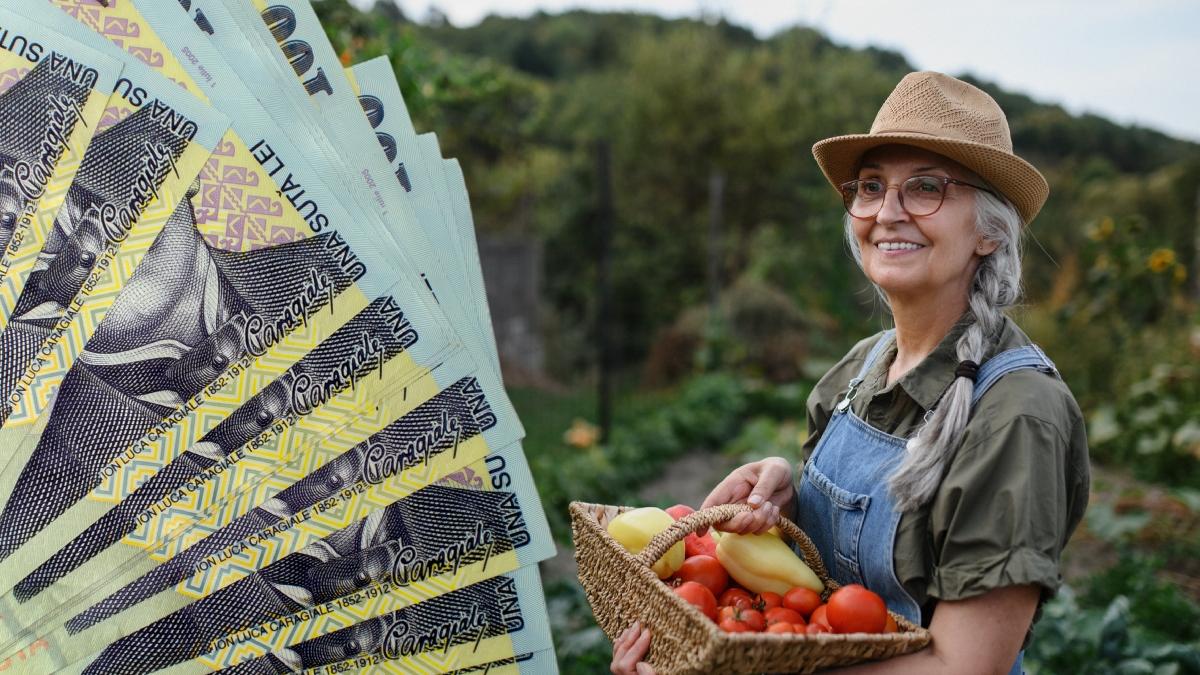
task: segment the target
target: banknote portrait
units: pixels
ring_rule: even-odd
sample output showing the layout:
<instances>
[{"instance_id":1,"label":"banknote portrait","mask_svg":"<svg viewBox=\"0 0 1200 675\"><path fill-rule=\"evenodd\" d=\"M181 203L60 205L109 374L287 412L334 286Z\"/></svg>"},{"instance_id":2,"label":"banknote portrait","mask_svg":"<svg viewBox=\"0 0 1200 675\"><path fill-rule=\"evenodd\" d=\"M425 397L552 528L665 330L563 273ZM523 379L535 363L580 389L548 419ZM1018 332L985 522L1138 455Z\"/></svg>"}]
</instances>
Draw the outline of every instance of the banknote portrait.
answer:
<instances>
[{"instance_id":1,"label":"banknote portrait","mask_svg":"<svg viewBox=\"0 0 1200 675\"><path fill-rule=\"evenodd\" d=\"M328 255L321 253L329 235L243 252L227 251L210 246L197 231L193 206L186 200L175 210L62 383L49 414L48 422L0 517L0 556L6 556L100 483L102 470L123 450L210 383L234 361L247 355L248 322L269 326L300 323L352 283L353 278ZM37 284L27 288L36 299L23 304L34 316L14 320L1 338L19 342L22 349L36 349L55 326L48 306L58 307L64 276L87 260L92 230L85 206L77 206L56 221L62 232L60 254L48 253ZM264 389L191 450L176 471L191 474L220 454L238 448L288 411L285 381ZM298 298L311 298L295 318ZM71 190L83 199L83 190Z\"/></svg>"},{"instance_id":2,"label":"banknote portrait","mask_svg":"<svg viewBox=\"0 0 1200 675\"><path fill-rule=\"evenodd\" d=\"M389 582L404 585L512 550L525 526L520 517L505 517L503 503L511 500L511 493L461 489L435 484L424 488L346 528L333 533L192 604L112 644L97 662L122 672L142 665L158 669L208 652L213 641L231 633L327 603L373 585Z\"/></svg>"},{"instance_id":3,"label":"banknote portrait","mask_svg":"<svg viewBox=\"0 0 1200 675\"><path fill-rule=\"evenodd\" d=\"M148 197L171 171L188 142L154 118L151 106L145 106L128 118L95 136L92 140L25 287L18 300L8 327L0 336L0 354L4 357L0 370L0 388L9 392L81 289L107 246L118 243L125 231L120 225L120 207L144 196ZM147 181L134 180L140 174L146 175Z\"/></svg>"},{"instance_id":4,"label":"banknote portrait","mask_svg":"<svg viewBox=\"0 0 1200 675\"><path fill-rule=\"evenodd\" d=\"M49 126L49 116L53 109L51 97L57 97L65 104L82 107L90 92L89 88L53 72L49 60L44 59L0 95L0 250L7 248L15 231L21 214L29 202L37 199L39 186L19 179L19 165L31 166L39 162L45 137L44 130Z\"/></svg>"},{"instance_id":5,"label":"banknote portrait","mask_svg":"<svg viewBox=\"0 0 1200 675\"><path fill-rule=\"evenodd\" d=\"M390 479L400 467L421 465L431 455L442 452L453 452L458 444L479 434L494 420L482 406L477 413L472 410L471 397L476 389L475 378L463 378L363 442L340 454L253 509L190 546L67 622L68 631L77 633L192 576L205 559L253 535L285 522L317 504L337 495L343 489L358 483ZM454 503L454 508L470 502Z\"/></svg>"}]
</instances>

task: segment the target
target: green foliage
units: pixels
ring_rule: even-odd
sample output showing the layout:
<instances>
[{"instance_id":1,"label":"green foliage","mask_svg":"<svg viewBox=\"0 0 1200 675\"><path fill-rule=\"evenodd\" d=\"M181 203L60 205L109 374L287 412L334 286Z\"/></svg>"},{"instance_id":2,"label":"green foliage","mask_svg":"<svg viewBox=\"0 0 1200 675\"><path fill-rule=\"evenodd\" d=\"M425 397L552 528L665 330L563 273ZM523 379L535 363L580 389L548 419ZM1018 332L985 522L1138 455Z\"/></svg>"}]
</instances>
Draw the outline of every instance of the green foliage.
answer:
<instances>
[{"instance_id":1,"label":"green foliage","mask_svg":"<svg viewBox=\"0 0 1200 675\"><path fill-rule=\"evenodd\" d=\"M1188 269L1164 233L1152 233L1139 216L1119 218L1103 217L1093 220L1085 241L1063 267L1052 291L1049 306L1033 313L1031 332L1053 354L1063 354L1059 364L1088 414L1090 446L1094 457L1130 466L1142 478L1200 487L1200 372L1196 367L1196 346L1191 343L1200 333L1200 315L1187 293Z\"/></svg>"},{"instance_id":2,"label":"green foliage","mask_svg":"<svg viewBox=\"0 0 1200 675\"><path fill-rule=\"evenodd\" d=\"M717 374L693 378L665 403L640 405L638 415L627 415L625 423L617 425L608 444L579 448L570 447L560 438L556 443L549 432L530 433L525 448L536 483L555 536L564 542L568 540L567 505L573 500L613 504L626 503L640 484L657 475L670 461L686 452L719 449L739 432L751 399L744 384L730 375ZM544 411L536 418L524 418L528 427L534 419L543 424L546 420ZM557 432L567 429L567 421L558 415L562 425ZM518 411L522 409L522 402L517 398Z\"/></svg>"},{"instance_id":3,"label":"green foliage","mask_svg":"<svg viewBox=\"0 0 1200 675\"><path fill-rule=\"evenodd\" d=\"M656 335L688 308L704 304L708 250L716 246L723 282L749 275L786 293L805 313L820 319L810 347L824 357L839 356L854 339L877 328L876 301L843 249L840 204L809 155L813 141L868 128L881 101L911 65L893 51L839 47L814 29L796 27L764 39L723 21L671 20L637 13L539 13L524 19L489 17L476 26L457 28L433 19L422 25L407 21L386 1L363 13L341 0L322 0L317 7L336 47L351 61L389 53L418 128L437 131L447 155L462 158L480 229L530 233L545 241L545 292L554 339L566 339L557 375L572 377L595 363L595 353L573 347L588 342L595 328L597 220L594 146L604 140L611 147L615 220L612 273L618 361L630 366L645 357ZM1091 260L1070 262L1088 242L1083 225L1111 215L1120 225L1131 255L1169 248L1186 274L1195 274L1195 202L1200 180L1200 147L1143 128L1124 127L1092 115L1078 116L977 79L1006 108L1017 151L1033 160L1051 180L1052 197L1030 232L1038 239L1027 259L1027 289L1036 307L1049 301L1064 268L1090 269ZM1061 352L1065 371L1087 371L1088 377L1070 382L1082 399L1108 397L1117 383L1106 379L1102 350L1125 349L1128 336L1104 332L1121 328L1102 322L1088 332L1086 312L1079 308L1072 338L1085 338L1089 346L1077 360L1072 347ZM1142 319L1180 311L1162 299L1170 284L1166 276L1141 274L1087 287L1112 300L1103 311L1137 317L1131 332L1144 330ZM708 240L709 184L714 172L725 177L720 234Z\"/></svg>"},{"instance_id":4,"label":"green foliage","mask_svg":"<svg viewBox=\"0 0 1200 675\"><path fill-rule=\"evenodd\" d=\"M1139 625L1131 610L1141 600L1123 595L1115 597L1108 605L1101 608L1082 607L1069 587L1063 587L1056 598L1044 605L1042 617L1036 627L1033 641L1026 651L1025 669L1032 675L1071 673L1091 675L1118 675L1144 673L1148 675L1200 673L1200 643L1183 643L1175 642Z\"/></svg>"},{"instance_id":5,"label":"green foliage","mask_svg":"<svg viewBox=\"0 0 1200 675\"><path fill-rule=\"evenodd\" d=\"M546 586L547 607L560 671L565 675L585 675L608 671L612 656L612 645L608 638L596 624L592 612L582 588L577 582L559 581Z\"/></svg>"},{"instance_id":6,"label":"green foliage","mask_svg":"<svg viewBox=\"0 0 1200 675\"><path fill-rule=\"evenodd\" d=\"M1133 384L1115 405L1103 405L1092 414L1089 428L1093 452L1098 456L1130 466L1139 477L1176 484L1200 487L1200 370L1193 364L1165 364L1154 365L1147 377Z\"/></svg>"},{"instance_id":7,"label":"green foliage","mask_svg":"<svg viewBox=\"0 0 1200 675\"><path fill-rule=\"evenodd\" d=\"M1179 642L1200 642L1200 607L1179 593L1177 588L1158 579L1154 574L1163 566L1160 560L1124 549L1118 563L1094 576L1080 600L1087 606L1104 607L1123 596L1131 600L1128 610L1130 620L1142 628L1167 640Z\"/></svg>"}]
</instances>

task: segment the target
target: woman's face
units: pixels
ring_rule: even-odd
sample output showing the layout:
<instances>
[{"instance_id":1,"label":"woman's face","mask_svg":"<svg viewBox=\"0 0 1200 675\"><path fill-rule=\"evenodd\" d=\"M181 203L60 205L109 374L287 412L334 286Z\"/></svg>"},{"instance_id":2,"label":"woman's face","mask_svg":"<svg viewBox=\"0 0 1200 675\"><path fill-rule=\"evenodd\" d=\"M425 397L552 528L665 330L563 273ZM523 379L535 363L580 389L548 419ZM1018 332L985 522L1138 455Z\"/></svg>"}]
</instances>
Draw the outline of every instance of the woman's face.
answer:
<instances>
[{"instance_id":1,"label":"woman's face","mask_svg":"<svg viewBox=\"0 0 1200 675\"><path fill-rule=\"evenodd\" d=\"M892 302L965 302L981 255L991 253L997 246L977 234L975 223L975 188L949 184L941 207L931 215L914 217L901 206L898 186L912 176L923 175L952 178L980 185L982 180L964 167L941 155L909 146L889 145L865 153L857 179L875 178L889 186L880 211L872 218L852 218L853 231L861 251L863 269L870 280L881 288Z\"/></svg>"}]
</instances>

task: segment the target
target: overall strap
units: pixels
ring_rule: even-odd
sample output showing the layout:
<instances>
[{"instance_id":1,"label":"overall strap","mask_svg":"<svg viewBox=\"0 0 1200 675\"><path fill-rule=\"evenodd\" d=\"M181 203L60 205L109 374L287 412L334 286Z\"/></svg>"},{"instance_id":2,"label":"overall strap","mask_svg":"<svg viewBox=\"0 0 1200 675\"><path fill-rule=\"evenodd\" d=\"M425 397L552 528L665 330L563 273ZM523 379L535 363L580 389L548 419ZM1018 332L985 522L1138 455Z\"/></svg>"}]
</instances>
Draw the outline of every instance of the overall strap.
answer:
<instances>
[{"instance_id":1,"label":"overall strap","mask_svg":"<svg viewBox=\"0 0 1200 675\"><path fill-rule=\"evenodd\" d=\"M847 409L857 393L857 389L861 384L870 368L887 347L895 330L891 329L884 332L873 346L865 358L862 366L856 376L850 380L846 395L837 403L836 412L843 412Z\"/></svg>"},{"instance_id":2,"label":"overall strap","mask_svg":"<svg viewBox=\"0 0 1200 675\"><path fill-rule=\"evenodd\" d=\"M987 360L981 365L978 373L972 398L972 407L1003 376L1013 371L1022 369L1033 368L1045 373L1052 374L1058 373L1056 367L1038 346L1032 344L1004 351Z\"/></svg>"}]
</instances>

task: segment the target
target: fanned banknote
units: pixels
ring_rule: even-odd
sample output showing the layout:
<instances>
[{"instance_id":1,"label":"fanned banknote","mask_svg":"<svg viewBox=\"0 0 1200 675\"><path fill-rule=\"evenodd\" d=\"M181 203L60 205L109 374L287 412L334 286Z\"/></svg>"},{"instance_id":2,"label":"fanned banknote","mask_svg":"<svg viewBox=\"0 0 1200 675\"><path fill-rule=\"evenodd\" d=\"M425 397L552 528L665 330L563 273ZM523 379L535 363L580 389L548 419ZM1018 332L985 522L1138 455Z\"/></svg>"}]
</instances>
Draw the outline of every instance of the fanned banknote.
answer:
<instances>
[{"instance_id":1,"label":"fanned banknote","mask_svg":"<svg viewBox=\"0 0 1200 675\"><path fill-rule=\"evenodd\" d=\"M485 329L472 313L476 301L466 283L462 255L453 234L455 228L450 211L439 209L432 178L420 193L407 193L394 174L345 73L311 6L304 0L194 0L191 13L204 12L203 30L226 58L240 63L257 62L263 67L239 71L253 92L277 115L291 110L306 116L315 112L320 131L313 135L330 139L326 146L344 149L337 157L347 164L345 175L354 179L352 186L365 204L378 205L386 218L398 218L401 226L413 220L419 226L410 238L431 242L430 252L439 262L422 270L440 294L437 299L479 365L495 360L486 349ZM433 156L423 157L424 169L436 171L441 161L435 147ZM285 79L289 73L294 75L290 83Z\"/></svg>"},{"instance_id":2,"label":"fanned banknote","mask_svg":"<svg viewBox=\"0 0 1200 675\"><path fill-rule=\"evenodd\" d=\"M202 558L189 559L191 576L113 617L96 620L113 609L114 602L101 603L67 622L65 629L43 637L60 646L63 662L91 653L111 641L101 659L112 669L124 673L147 672L203 655L222 636L337 600L371 585L403 586L409 604L547 559L554 551L536 492L515 445L507 451L490 455L441 480L380 506L402 491L389 487L362 490L361 497L341 494L342 504L321 500L297 512L302 516L260 531ZM281 504L310 501L314 485L282 495ZM121 590L123 596L137 595L145 584L136 584ZM347 516L360 518L338 529Z\"/></svg>"},{"instance_id":3,"label":"fanned banknote","mask_svg":"<svg viewBox=\"0 0 1200 675\"><path fill-rule=\"evenodd\" d=\"M451 346L443 318L403 279L369 303L359 290L390 281L390 271L380 258L390 239L370 241L371 218L352 218L293 147L284 131L261 113L254 100L203 40L190 43L190 30L175 35L175 50L189 55L188 68L207 78L209 98L220 108L236 109L235 130L259 139L253 146L256 157L275 173L287 171L278 192L297 191L286 198L307 213L310 226L323 231L336 222L347 235L343 240L335 232L297 242L303 250L268 251L275 265L263 267L261 250L241 258L259 257L258 278L246 278L240 295L258 292L269 299L329 302L339 285L328 277L340 271L353 284L340 294L329 315L300 311L293 323L337 327L322 344L340 344L340 349L312 349L313 360L327 364L323 380L273 368L296 359L269 358L287 339L269 343L293 322L283 319L273 325L254 312L234 330L234 346L247 354L232 365L233 378L219 377L197 396L209 396L199 405L194 397L183 406L184 415L167 418L169 429L151 428L150 441L141 441L101 465L79 483L92 489L83 496L67 495L77 500L58 518L29 538L27 531L0 534L27 538L0 565L0 579L21 581L32 572L38 577L13 594L25 601L45 588L48 581L74 568L97 550L88 528L136 490L138 480L172 466L145 494L160 499L150 505L146 496L115 512L116 528L103 523L104 538L121 535L144 537L132 545L158 544L178 526L172 515L178 502L190 516L217 489L230 489L237 477L231 466L262 476L262 464L282 463L301 446L300 434L327 435L339 419L377 409L382 386L396 386L439 365L430 357L445 354ZM212 390L225 388L228 379L245 381L247 371L258 376L262 391L248 402L237 387L224 402ZM323 285L319 292L288 294L287 278L306 273L307 280ZM169 30L178 10L147 2L145 10ZM376 371L386 362L391 372L386 382L375 387L373 378L358 379L367 367ZM384 244L359 248L360 253L347 253L355 240ZM183 422L206 424L207 435L187 435L195 426ZM154 35L149 25L140 25L138 36ZM179 491L192 484L203 486L180 496ZM250 454L265 462L240 462ZM244 363L260 353L267 357L251 364ZM335 270L304 268L315 263ZM150 514L150 523L136 523ZM130 535L129 525L141 527Z\"/></svg>"},{"instance_id":4,"label":"fanned banknote","mask_svg":"<svg viewBox=\"0 0 1200 675\"><path fill-rule=\"evenodd\" d=\"M0 426L0 506L0 652L25 672L205 672L222 667L232 672L555 672L536 564L555 551L519 442L524 433L502 388L466 190L458 163L442 159L436 136L413 131L390 68L379 86L342 67L309 5L295 0L48 0L66 34L85 25L172 81L200 114L210 105L233 120L189 191L175 189L155 232L121 264L110 264L112 283L101 290L65 277L58 294L87 309L88 321L70 304L16 300L19 323L65 324L48 338L58 357L35 373L22 372ZM38 261L68 265L75 232L87 232L87 203L100 208L94 185L77 177L74 211ZM127 100L140 87L125 79L126 112L101 129L132 128L147 105ZM158 213L133 196L126 200L130 231ZM387 107L403 129L393 136L383 123ZM159 192L152 169L134 183ZM127 166L116 166L107 176L139 176ZM107 190L131 189L128 181L109 180ZM124 239L106 241L119 255Z\"/></svg>"},{"instance_id":5,"label":"fanned banknote","mask_svg":"<svg viewBox=\"0 0 1200 675\"><path fill-rule=\"evenodd\" d=\"M70 366L79 358L89 359L74 348L91 338L130 275L162 235L165 244L164 228L229 125L227 118L47 4L39 2L26 7L22 15L46 25L124 66L84 157L20 295L16 299L8 326L0 335L0 389L9 392L0 413L0 447L15 448L43 411L48 408ZM138 303L143 307L150 299L143 294ZM0 516L0 528L12 526Z\"/></svg>"},{"instance_id":6,"label":"fanned banknote","mask_svg":"<svg viewBox=\"0 0 1200 675\"><path fill-rule=\"evenodd\" d=\"M537 567L531 566L410 605L402 588L374 586L331 603L235 633L216 641L217 649L197 659L160 671L172 675L207 672L216 668L229 674L290 673L328 665L354 657L378 655L408 673L441 673L553 647Z\"/></svg>"},{"instance_id":7,"label":"fanned banknote","mask_svg":"<svg viewBox=\"0 0 1200 675\"><path fill-rule=\"evenodd\" d=\"M555 654L551 649L537 652L521 654L508 658L453 670L445 675L555 675L558 671ZM335 675L354 672L389 673L403 674L411 672L405 663L399 660L389 660L381 651L372 654L360 656L303 671L303 675Z\"/></svg>"},{"instance_id":8,"label":"fanned banknote","mask_svg":"<svg viewBox=\"0 0 1200 675\"><path fill-rule=\"evenodd\" d=\"M484 343L483 350L491 354L490 366L499 373L499 362L484 283L467 190L461 168L455 159L443 160L439 169L418 149L421 142L414 128L390 62L386 57L378 57L369 61L352 66L345 71L394 174L403 188L417 199L416 208L426 211L430 208L427 195L433 195L445 210L445 200L449 202L450 217L446 219L448 229L441 235L459 252L454 260L460 268L463 287L470 298L469 307ZM433 150L430 160L437 155L436 136L429 134L424 148Z\"/></svg>"},{"instance_id":9,"label":"fanned banknote","mask_svg":"<svg viewBox=\"0 0 1200 675\"><path fill-rule=\"evenodd\" d=\"M403 134L416 135L415 129L405 104L388 57L381 56L350 66L344 71L359 100L360 104L388 161L393 174L407 193L413 189L403 158L399 155L398 138Z\"/></svg>"},{"instance_id":10,"label":"fanned banknote","mask_svg":"<svg viewBox=\"0 0 1200 675\"><path fill-rule=\"evenodd\" d=\"M477 380L467 377L439 393L431 382L424 390L408 387L408 401L422 403L390 424L362 415L333 438L298 453L293 461L266 480L245 487L232 500L196 501L191 513L183 503L172 506L172 514L178 522L186 517L197 526L162 540L137 532L56 582L35 597L20 603L14 598L0 598L0 614L16 614L38 621L10 621L4 644L12 649L23 645L38 631L30 629L96 602L100 604L70 625L79 630L194 574L198 564L260 531L284 526L285 542L295 544L303 533L319 533L345 526L365 516L370 509L383 506L487 455L489 448L511 443L516 436L511 425L501 424ZM504 458L509 484L514 476L529 476L525 460L518 450ZM544 519L534 493L521 495L537 523ZM323 504L321 518L296 517ZM288 549L281 544L272 548L276 555ZM531 482L521 481L528 493L533 493ZM548 540L537 547L552 546ZM105 570L120 569L116 575Z\"/></svg>"},{"instance_id":11,"label":"fanned banknote","mask_svg":"<svg viewBox=\"0 0 1200 675\"><path fill-rule=\"evenodd\" d=\"M268 62L262 71L297 77L290 87L281 87L274 79L260 74L250 85L260 97L302 108L307 99L318 112L319 124L333 136L332 143L352 151L341 153L351 163L346 175L365 178L357 189L369 199L381 199L390 212L403 213L410 205L421 227L444 260L435 269L438 287L447 291L438 303L446 310L464 343L481 368L489 368L498 383L499 365L465 187L457 162L441 160L435 134L416 136L392 71L385 59L377 59L368 81L372 93L364 94L360 85L345 74L312 9L305 0L197 0L190 11L199 14L206 7L201 23L221 52L243 63L256 59ZM369 178L385 173L396 175L395 183Z\"/></svg>"},{"instance_id":12,"label":"fanned banknote","mask_svg":"<svg viewBox=\"0 0 1200 675\"><path fill-rule=\"evenodd\" d=\"M47 506L22 511L41 528L0 564L0 574L20 578L13 592L18 601L27 602L123 536L132 545L155 545L177 529L183 519L175 505L183 501L188 513L196 512L197 504L214 502L237 484L255 483L270 474L273 462L286 461L301 445L300 434L322 437L336 427L337 419L362 413L383 395L383 389L367 386L374 381L367 377L356 386L356 379L372 369L382 371L384 362L403 355L417 333L398 317L395 304L378 299L289 370L199 440L184 440L186 452L162 464L150 479L121 496L118 507L112 508L110 484L133 472L134 462L121 455L101 470L102 482L81 501L75 502L56 518ZM182 12L148 4L164 31L175 31L176 49L185 50L214 87L209 90L218 104L238 104L241 115L251 112L253 101L216 57L205 53L205 40ZM484 387L503 399L503 390L495 383ZM149 468L144 455L136 458L143 473ZM204 489L180 493L197 481ZM24 530L11 534L11 538L26 536ZM66 504L72 494L58 500ZM287 139L275 139L279 146ZM228 93L219 85L228 84Z\"/></svg>"},{"instance_id":13,"label":"fanned banknote","mask_svg":"<svg viewBox=\"0 0 1200 675\"><path fill-rule=\"evenodd\" d=\"M0 111L0 332L6 327L52 230L51 224L84 157L87 146L98 127L121 70L121 63L13 11L21 8L12 1L0 3ZM0 372L16 371L18 354L0 356ZM0 412L10 406L6 396ZM12 386L5 386L0 394L7 394Z\"/></svg>"}]
</instances>

